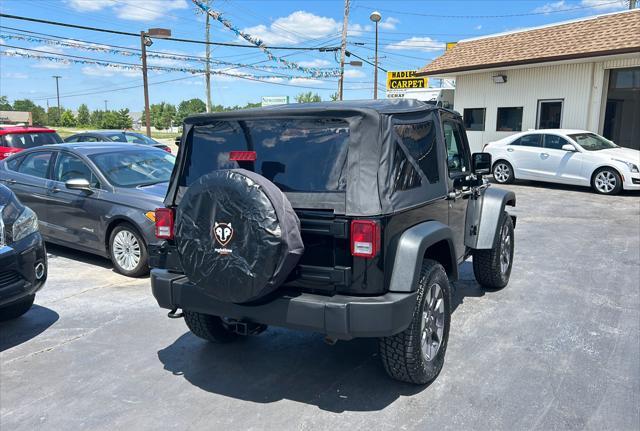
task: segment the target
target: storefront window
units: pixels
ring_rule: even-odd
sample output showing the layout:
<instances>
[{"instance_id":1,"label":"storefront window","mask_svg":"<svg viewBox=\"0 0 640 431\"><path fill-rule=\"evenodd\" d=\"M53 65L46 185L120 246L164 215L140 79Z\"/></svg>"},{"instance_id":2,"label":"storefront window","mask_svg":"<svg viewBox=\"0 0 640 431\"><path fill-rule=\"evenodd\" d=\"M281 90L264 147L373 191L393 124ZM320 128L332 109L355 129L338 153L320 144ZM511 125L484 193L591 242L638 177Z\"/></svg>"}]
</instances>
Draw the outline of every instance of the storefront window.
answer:
<instances>
[{"instance_id":1,"label":"storefront window","mask_svg":"<svg viewBox=\"0 0 640 431\"><path fill-rule=\"evenodd\" d=\"M485 131L485 118L486 108L467 108L463 110L463 114L465 129L469 131Z\"/></svg>"},{"instance_id":2,"label":"storefront window","mask_svg":"<svg viewBox=\"0 0 640 431\"><path fill-rule=\"evenodd\" d=\"M522 125L523 107L501 107L497 109L497 120L496 131L508 131L506 132L521 131L522 129Z\"/></svg>"}]
</instances>

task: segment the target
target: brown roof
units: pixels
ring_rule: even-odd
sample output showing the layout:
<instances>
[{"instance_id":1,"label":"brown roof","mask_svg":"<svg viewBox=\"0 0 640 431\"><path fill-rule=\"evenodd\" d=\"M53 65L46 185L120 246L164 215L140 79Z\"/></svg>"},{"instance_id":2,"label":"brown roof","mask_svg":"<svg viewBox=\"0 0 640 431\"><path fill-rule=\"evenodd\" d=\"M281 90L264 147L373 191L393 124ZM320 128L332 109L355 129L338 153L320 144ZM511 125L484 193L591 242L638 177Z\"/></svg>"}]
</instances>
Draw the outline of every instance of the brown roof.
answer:
<instances>
[{"instance_id":1,"label":"brown roof","mask_svg":"<svg viewBox=\"0 0 640 431\"><path fill-rule=\"evenodd\" d=\"M640 8L632 11L598 16L593 18L562 24L460 42L425 67L417 72L421 75L441 75L447 73L518 65L625 53L640 52Z\"/></svg>"}]
</instances>

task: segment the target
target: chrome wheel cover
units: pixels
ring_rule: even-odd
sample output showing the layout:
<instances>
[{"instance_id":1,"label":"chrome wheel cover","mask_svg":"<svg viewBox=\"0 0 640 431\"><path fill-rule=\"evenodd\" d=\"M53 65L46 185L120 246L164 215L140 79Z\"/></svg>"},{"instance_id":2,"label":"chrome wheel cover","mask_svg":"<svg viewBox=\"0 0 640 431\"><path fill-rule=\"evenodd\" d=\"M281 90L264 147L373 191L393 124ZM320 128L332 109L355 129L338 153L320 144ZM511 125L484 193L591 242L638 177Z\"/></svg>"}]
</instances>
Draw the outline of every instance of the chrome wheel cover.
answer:
<instances>
[{"instance_id":1,"label":"chrome wheel cover","mask_svg":"<svg viewBox=\"0 0 640 431\"><path fill-rule=\"evenodd\" d=\"M506 275L510 267L511 261L512 243L508 225L505 223L502 228L501 232L500 247L500 266L502 276Z\"/></svg>"},{"instance_id":2,"label":"chrome wheel cover","mask_svg":"<svg viewBox=\"0 0 640 431\"><path fill-rule=\"evenodd\" d=\"M511 170L510 170L509 166L503 163L499 163L494 167L494 171L493 173L494 177L497 182L502 183L507 182L511 174Z\"/></svg>"},{"instance_id":3,"label":"chrome wheel cover","mask_svg":"<svg viewBox=\"0 0 640 431\"><path fill-rule=\"evenodd\" d=\"M605 170L598 173L595 178L594 183L597 190L602 193L610 193L614 190L617 185L617 180L614 174L607 170Z\"/></svg>"},{"instance_id":4,"label":"chrome wheel cover","mask_svg":"<svg viewBox=\"0 0 640 431\"><path fill-rule=\"evenodd\" d=\"M141 246L134 234L127 230L122 230L115 235L112 246L114 257L118 266L127 271L133 271L138 265L141 258Z\"/></svg>"},{"instance_id":5,"label":"chrome wheel cover","mask_svg":"<svg viewBox=\"0 0 640 431\"><path fill-rule=\"evenodd\" d=\"M437 355L442 344L444 333L445 315L443 290L438 283L433 283L427 290L422 313L421 326L421 349L424 359L431 362Z\"/></svg>"}]
</instances>

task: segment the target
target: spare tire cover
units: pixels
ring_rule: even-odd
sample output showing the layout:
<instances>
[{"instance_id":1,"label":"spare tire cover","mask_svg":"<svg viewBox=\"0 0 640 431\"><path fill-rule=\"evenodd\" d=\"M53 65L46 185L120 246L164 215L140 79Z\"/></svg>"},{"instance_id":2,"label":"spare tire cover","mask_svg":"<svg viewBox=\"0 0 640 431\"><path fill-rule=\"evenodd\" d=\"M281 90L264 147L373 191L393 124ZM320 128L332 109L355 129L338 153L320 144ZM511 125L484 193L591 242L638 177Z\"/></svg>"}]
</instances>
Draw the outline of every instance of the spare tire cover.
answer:
<instances>
[{"instance_id":1,"label":"spare tire cover","mask_svg":"<svg viewBox=\"0 0 640 431\"><path fill-rule=\"evenodd\" d=\"M184 195L177 208L175 237L182 266L190 281L207 294L221 301L239 303L253 301L274 291L286 278L296 265L304 250L300 232L300 222L286 196L271 182L258 174L241 169L215 171L203 176L191 185Z\"/></svg>"}]
</instances>

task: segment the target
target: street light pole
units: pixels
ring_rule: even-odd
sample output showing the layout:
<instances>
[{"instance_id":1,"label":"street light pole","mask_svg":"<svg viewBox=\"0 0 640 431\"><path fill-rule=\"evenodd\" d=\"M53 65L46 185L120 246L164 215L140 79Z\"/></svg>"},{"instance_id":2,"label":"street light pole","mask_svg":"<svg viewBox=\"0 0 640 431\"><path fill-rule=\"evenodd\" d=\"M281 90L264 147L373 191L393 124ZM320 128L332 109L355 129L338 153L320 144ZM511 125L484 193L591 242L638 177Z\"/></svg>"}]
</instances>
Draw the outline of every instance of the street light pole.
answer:
<instances>
[{"instance_id":1,"label":"street light pole","mask_svg":"<svg viewBox=\"0 0 640 431\"><path fill-rule=\"evenodd\" d=\"M340 55L340 73L338 85L338 100L343 100L344 73L345 58L346 50L346 44L348 29L349 4L349 0L345 0L343 24L341 44Z\"/></svg>"},{"instance_id":2,"label":"street light pole","mask_svg":"<svg viewBox=\"0 0 640 431\"><path fill-rule=\"evenodd\" d=\"M151 137L150 113L149 102L148 85L147 70L146 47L153 44L151 37L162 38L167 38L171 36L171 32L169 29L155 28L150 28L147 32L143 31L140 32L141 44L141 54L143 78L145 108L145 115L146 133L148 137Z\"/></svg>"},{"instance_id":3,"label":"street light pole","mask_svg":"<svg viewBox=\"0 0 640 431\"><path fill-rule=\"evenodd\" d=\"M61 110L60 102L59 89L59 79L62 77L57 75L52 77L55 78L56 82L57 100L57 116L56 120L57 122L60 120L61 116L60 110Z\"/></svg>"},{"instance_id":4,"label":"street light pole","mask_svg":"<svg viewBox=\"0 0 640 431\"><path fill-rule=\"evenodd\" d=\"M375 49L374 72L374 84L373 99L377 101L378 79L378 24L381 19L381 15L378 11L373 11L370 16L371 21L375 22Z\"/></svg>"}]
</instances>

